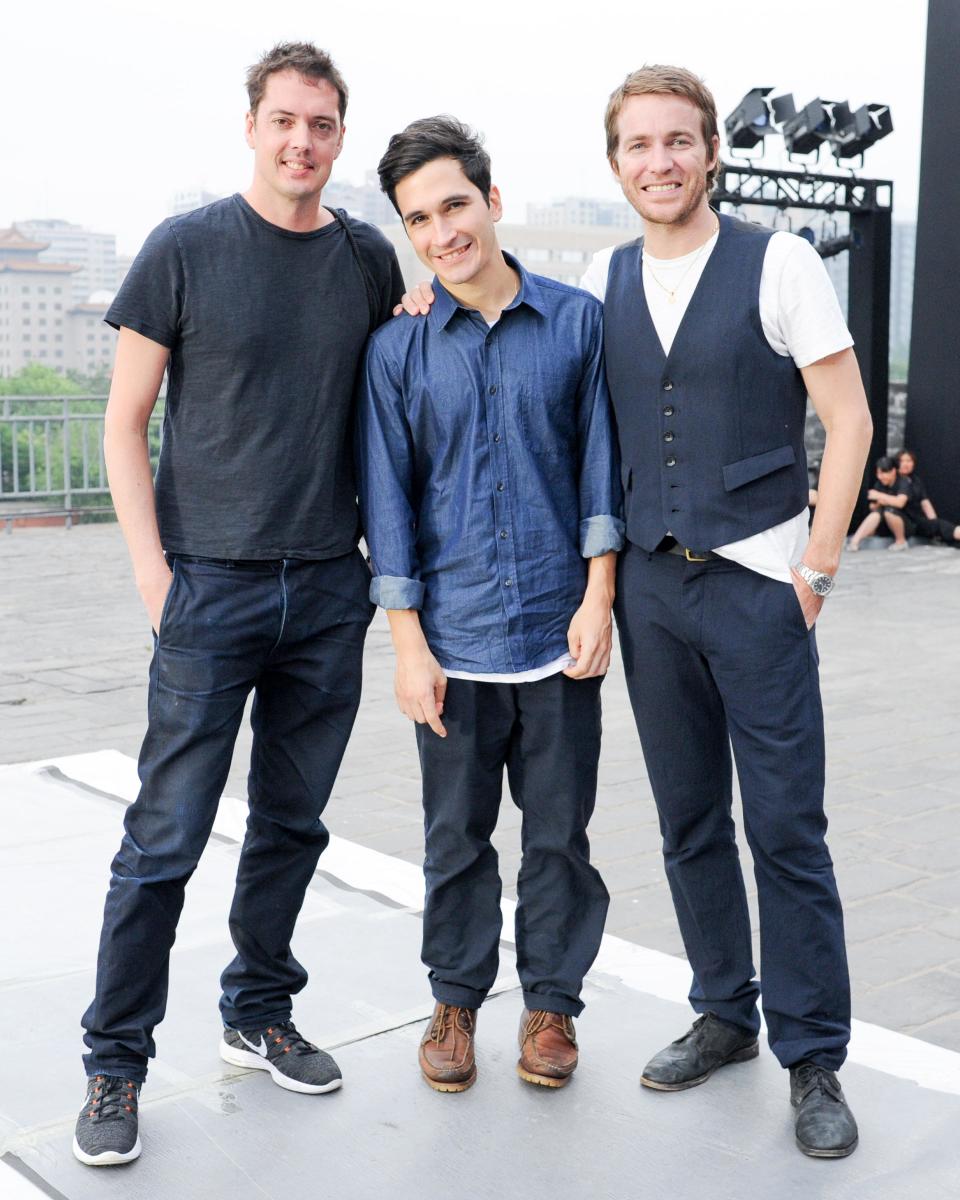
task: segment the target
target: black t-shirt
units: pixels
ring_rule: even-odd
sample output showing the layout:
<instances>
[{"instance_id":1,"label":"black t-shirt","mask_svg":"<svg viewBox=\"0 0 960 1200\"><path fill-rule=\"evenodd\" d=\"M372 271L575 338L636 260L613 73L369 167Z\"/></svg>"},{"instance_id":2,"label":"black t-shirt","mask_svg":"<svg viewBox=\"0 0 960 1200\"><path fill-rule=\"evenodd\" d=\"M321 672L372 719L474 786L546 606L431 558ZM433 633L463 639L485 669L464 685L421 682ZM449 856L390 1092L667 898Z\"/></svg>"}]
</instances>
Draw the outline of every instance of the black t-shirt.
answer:
<instances>
[{"instance_id":1,"label":"black t-shirt","mask_svg":"<svg viewBox=\"0 0 960 1200\"><path fill-rule=\"evenodd\" d=\"M388 318L404 287L393 248L376 228L347 217L351 238L339 220L313 232L297 233L273 225L261 218L240 195L164 221L148 238L104 319L115 328L125 326L171 349L163 442L156 482L156 507L162 545L166 551L210 557L252 559L292 557L322 559L345 554L356 545L358 528L351 444L351 416L355 377L368 333Z\"/></svg>"},{"instance_id":2,"label":"black t-shirt","mask_svg":"<svg viewBox=\"0 0 960 1200\"><path fill-rule=\"evenodd\" d=\"M906 485L906 490L909 498L904 510L914 521L926 519L922 507L922 501L928 499L928 492L922 480L914 474L906 476L898 476L898 481L903 481Z\"/></svg>"},{"instance_id":3,"label":"black t-shirt","mask_svg":"<svg viewBox=\"0 0 960 1200\"><path fill-rule=\"evenodd\" d=\"M898 475L892 484L888 485L883 484L879 479L874 479L868 486L868 490L872 489L892 496L909 495L910 491L909 483L905 477ZM890 506L896 511L903 511L903 509L897 510L895 506Z\"/></svg>"}]
</instances>

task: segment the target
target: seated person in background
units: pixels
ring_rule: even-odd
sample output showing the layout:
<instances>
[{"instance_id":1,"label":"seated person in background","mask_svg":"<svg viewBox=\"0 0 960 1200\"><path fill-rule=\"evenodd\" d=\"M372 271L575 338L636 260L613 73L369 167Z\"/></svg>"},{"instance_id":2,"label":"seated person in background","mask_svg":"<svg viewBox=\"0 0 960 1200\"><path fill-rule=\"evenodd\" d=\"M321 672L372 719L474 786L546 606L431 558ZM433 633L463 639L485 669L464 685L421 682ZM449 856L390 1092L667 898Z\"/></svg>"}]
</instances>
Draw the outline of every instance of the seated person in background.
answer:
<instances>
[{"instance_id":1,"label":"seated person in background","mask_svg":"<svg viewBox=\"0 0 960 1200\"><path fill-rule=\"evenodd\" d=\"M916 457L910 449L902 449L897 456L898 477L909 485L908 498L904 513L914 526L917 534L922 537L941 540L960 549L960 526L939 517L930 499L924 483L916 473Z\"/></svg>"},{"instance_id":2,"label":"seated person in background","mask_svg":"<svg viewBox=\"0 0 960 1200\"><path fill-rule=\"evenodd\" d=\"M884 455L875 462L876 482L865 494L870 511L853 535L848 545L849 550L858 551L864 538L872 535L885 526L895 539L888 549L896 551L909 549L907 538L913 531L913 523L905 512L910 496L910 483L898 475L896 461Z\"/></svg>"}]
</instances>

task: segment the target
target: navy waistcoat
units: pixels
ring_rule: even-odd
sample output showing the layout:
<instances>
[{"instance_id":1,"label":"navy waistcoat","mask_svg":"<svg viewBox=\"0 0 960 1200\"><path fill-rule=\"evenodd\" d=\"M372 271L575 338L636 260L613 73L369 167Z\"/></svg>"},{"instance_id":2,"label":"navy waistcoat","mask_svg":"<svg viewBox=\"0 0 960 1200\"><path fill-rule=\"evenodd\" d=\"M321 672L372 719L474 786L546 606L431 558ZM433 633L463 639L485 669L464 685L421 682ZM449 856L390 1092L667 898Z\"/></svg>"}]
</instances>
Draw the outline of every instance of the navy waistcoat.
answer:
<instances>
[{"instance_id":1,"label":"navy waistcoat","mask_svg":"<svg viewBox=\"0 0 960 1200\"><path fill-rule=\"evenodd\" d=\"M665 355L651 318L642 283L642 238L618 248L612 256L604 304L606 373L618 423L625 500L626 538L651 551L669 530L685 547L709 549L751 536L797 515L807 505L808 489L804 434L807 392L793 359L776 353L764 336L759 309L760 277L771 232L721 214L719 236L680 324L669 355Z\"/></svg>"}]
</instances>

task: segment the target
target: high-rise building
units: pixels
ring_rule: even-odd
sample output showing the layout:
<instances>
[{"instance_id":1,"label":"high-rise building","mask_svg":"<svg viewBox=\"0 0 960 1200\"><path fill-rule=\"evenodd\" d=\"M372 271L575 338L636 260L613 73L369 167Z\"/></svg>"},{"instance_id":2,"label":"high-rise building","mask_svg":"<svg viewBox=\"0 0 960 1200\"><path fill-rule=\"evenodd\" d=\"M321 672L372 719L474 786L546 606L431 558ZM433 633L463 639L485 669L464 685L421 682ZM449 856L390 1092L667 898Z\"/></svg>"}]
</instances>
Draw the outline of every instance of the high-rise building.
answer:
<instances>
[{"instance_id":1,"label":"high-rise building","mask_svg":"<svg viewBox=\"0 0 960 1200\"><path fill-rule=\"evenodd\" d=\"M0 376L9 377L34 362L62 373L71 368L89 374L109 370L113 363L116 333L102 322L112 290L93 293L90 299L77 304L73 300L73 278L81 269L76 263L47 261L42 257L49 248L47 242L27 238L17 227L0 230Z\"/></svg>"},{"instance_id":2,"label":"high-rise building","mask_svg":"<svg viewBox=\"0 0 960 1200\"><path fill-rule=\"evenodd\" d=\"M174 195L171 205L170 216L181 215L214 202L222 198L219 194L213 193L200 188L177 191Z\"/></svg>"},{"instance_id":3,"label":"high-rise building","mask_svg":"<svg viewBox=\"0 0 960 1200\"><path fill-rule=\"evenodd\" d=\"M34 219L17 222L16 226L28 240L41 240L47 248L38 255L41 262L74 264L81 269L73 273L71 285L71 300L75 303L84 303L93 292L105 290L116 291L116 240L114 234L97 232L63 220Z\"/></svg>"},{"instance_id":4,"label":"high-rise building","mask_svg":"<svg viewBox=\"0 0 960 1200\"><path fill-rule=\"evenodd\" d=\"M388 226L399 223L399 218L388 197L381 191L376 170L368 170L365 175L364 184L358 185L339 181L334 177L325 186L322 193L322 203L329 208L341 208L346 210L349 215L379 226Z\"/></svg>"},{"instance_id":5,"label":"high-rise building","mask_svg":"<svg viewBox=\"0 0 960 1200\"><path fill-rule=\"evenodd\" d=\"M909 360L913 299L914 267L917 228L915 223L894 221L892 233L891 269L891 311L890 334L891 361L898 364L908 364Z\"/></svg>"},{"instance_id":6,"label":"high-rise building","mask_svg":"<svg viewBox=\"0 0 960 1200\"><path fill-rule=\"evenodd\" d=\"M534 227L569 228L579 227L604 228L610 230L643 231L643 221L631 206L623 201L611 201L575 196L570 196L561 200L540 204L528 203L527 208L527 224Z\"/></svg>"},{"instance_id":7,"label":"high-rise building","mask_svg":"<svg viewBox=\"0 0 960 1200\"><path fill-rule=\"evenodd\" d=\"M503 250L513 254L529 271L579 287L581 277L597 251L625 239L610 228L570 227L564 228L538 227L527 224L507 224L502 222L497 225L498 241ZM398 223L380 228L396 249L402 274L408 288L431 274L418 259L402 225Z\"/></svg>"}]
</instances>

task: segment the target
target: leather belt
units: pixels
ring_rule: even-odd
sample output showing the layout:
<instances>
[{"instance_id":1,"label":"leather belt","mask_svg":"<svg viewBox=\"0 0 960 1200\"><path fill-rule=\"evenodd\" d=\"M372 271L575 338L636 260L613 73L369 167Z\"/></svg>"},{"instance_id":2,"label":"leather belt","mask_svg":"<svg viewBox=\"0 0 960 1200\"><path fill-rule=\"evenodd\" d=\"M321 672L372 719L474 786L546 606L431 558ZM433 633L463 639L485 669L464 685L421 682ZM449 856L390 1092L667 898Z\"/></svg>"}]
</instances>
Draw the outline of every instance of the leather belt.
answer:
<instances>
[{"instance_id":1,"label":"leather belt","mask_svg":"<svg viewBox=\"0 0 960 1200\"><path fill-rule=\"evenodd\" d=\"M672 536L666 535L654 550L658 552L669 553L683 557L690 562L701 562L721 557L709 550L696 550L683 546Z\"/></svg>"}]
</instances>

